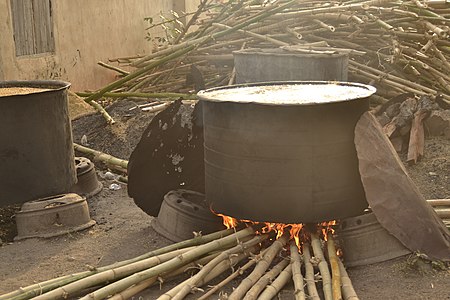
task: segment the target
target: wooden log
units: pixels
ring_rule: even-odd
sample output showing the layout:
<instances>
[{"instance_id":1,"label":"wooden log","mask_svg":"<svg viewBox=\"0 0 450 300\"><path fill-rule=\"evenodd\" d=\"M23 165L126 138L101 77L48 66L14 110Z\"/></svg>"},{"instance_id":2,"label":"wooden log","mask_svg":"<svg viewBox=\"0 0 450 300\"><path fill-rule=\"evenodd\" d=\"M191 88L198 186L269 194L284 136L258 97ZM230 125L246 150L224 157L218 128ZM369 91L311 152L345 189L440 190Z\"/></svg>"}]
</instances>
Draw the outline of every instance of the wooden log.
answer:
<instances>
[{"instance_id":1,"label":"wooden log","mask_svg":"<svg viewBox=\"0 0 450 300\"><path fill-rule=\"evenodd\" d=\"M423 156L424 152L424 145L425 141L423 120L429 115L429 111L420 110L415 113L410 133L410 138L407 157L407 162L417 163L418 159Z\"/></svg>"}]
</instances>

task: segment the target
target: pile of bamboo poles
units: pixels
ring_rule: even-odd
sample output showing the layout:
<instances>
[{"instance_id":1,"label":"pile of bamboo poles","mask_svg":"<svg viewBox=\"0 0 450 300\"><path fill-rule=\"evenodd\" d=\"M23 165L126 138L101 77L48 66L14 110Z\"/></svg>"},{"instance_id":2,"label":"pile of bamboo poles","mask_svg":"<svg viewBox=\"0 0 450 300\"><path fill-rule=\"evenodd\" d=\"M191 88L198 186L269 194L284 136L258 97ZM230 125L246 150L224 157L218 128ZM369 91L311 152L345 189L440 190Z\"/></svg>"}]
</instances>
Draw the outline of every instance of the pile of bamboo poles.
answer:
<instances>
[{"instance_id":1,"label":"pile of bamboo poles","mask_svg":"<svg viewBox=\"0 0 450 300\"><path fill-rule=\"evenodd\" d=\"M84 300L101 299L107 298L117 300L130 298L148 288L153 288L155 293L160 293L159 300L182 299L194 292L196 299L208 299L212 296L222 292L225 287L234 287L226 299L273 299L288 282L293 282L295 299L358 299L343 264L337 255L332 234L324 232L324 228L317 227L317 232L308 233L305 228L297 230L304 241L300 250L288 230L275 236L274 230L262 234L263 225L254 225L240 230L234 228L195 238L165 247L131 259L108 266L95 268L82 272L50 280L19 289L10 293L0 296L0 300L10 299L15 300L31 299L43 300L79 297ZM157 283L163 284L174 278L179 281L180 274L199 269L192 277L182 276L183 281L170 290L163 293ZM222 275L206 293L201 287L225 272L232 273L228 276ZM321 240L320 236L326 237L327 241ZM240 281L235 285L237 277Z\"/></svg>"},{"instance_id":2,"label":"pile of bamboo poles","mask_svg":"<svg viewBox=\"0 0 450 300\"><path fill-rule=\"evenodd\" d=\"M280 0L265 4L260 3L270 1L238 0L220 1L202 0L197 11L174 39L151 54L111 59L109 63L117 63L121 68L102 63L100 64L119 73L120 79L95 92L81 94L89 104L105 97L121 98L134 97L163 101L179 98L193 98L189 91L193 88L185 83L193 65L201 71L205 88L233 83L233 63L232 52L244 48L263 48L286 47L291 51L303 53L319 53L346 52L350 55L349 80L372 84L378 88L377 99L383 101L401 93L410 92L420 95L442 95L446 102L450 102L450 42L449 37L450 7L438 8L428 6L422 1L355 0L341 1ZM167 19L161 25L167 28ZM174 18L173 23L182 24ZM125 67L131 71L121 70Z\"/></svg>"}]
</instances>

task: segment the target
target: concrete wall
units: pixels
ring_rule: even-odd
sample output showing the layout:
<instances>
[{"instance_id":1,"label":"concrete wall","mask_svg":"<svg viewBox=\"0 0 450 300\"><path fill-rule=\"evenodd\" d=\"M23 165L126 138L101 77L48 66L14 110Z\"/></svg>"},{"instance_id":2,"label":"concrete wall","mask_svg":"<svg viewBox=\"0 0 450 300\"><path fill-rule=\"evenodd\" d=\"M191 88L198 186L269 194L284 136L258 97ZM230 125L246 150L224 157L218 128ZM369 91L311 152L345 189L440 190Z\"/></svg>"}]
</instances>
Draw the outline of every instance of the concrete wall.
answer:
<instances>
[{"instance_id":1,"label":"concrete wall","mask_svg":"<svg viewBox=\"0 0 450 300\"><path fill-rule=\"evenodd\" d=\"M72 89L76 91L88 89L95 90L114 80L116 73L96 65L98 61L107 62L108 58L114 58L147 53L151 52L152 44L145 40L145 29L149 25L144 21L145 17L153 16L156 21L160 13L170 11L177 0L52 0L52 7L55 41L55 53L49 53L27 56L16 57L14 44L12 23L10 13L10 0L0 0L0 80L62 79L72 83ZM189 0L189 7L196 1Z\"/></svg>"}]
</instances>

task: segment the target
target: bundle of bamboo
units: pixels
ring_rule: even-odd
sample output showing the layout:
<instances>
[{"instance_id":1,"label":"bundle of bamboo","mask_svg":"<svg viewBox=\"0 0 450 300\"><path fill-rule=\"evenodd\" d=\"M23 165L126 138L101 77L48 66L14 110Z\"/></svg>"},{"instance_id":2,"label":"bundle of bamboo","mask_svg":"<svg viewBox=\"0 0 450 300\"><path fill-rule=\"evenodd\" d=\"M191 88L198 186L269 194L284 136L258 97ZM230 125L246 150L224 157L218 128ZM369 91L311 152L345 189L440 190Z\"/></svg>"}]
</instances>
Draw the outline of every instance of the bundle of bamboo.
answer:
<instances>
[{"instance_id":1,"label":"bundle of bamboo","mask_svg":"<svg viewBox=\"0 0 450 300\"><path fill-rule=\"evenodd\" d=\"M41 300L62 299L79 295L83 300L96 299L127 299L160 282L161 284L199 266L199 271L159 297L160 300L181 299L194 292L202 293L197 299L208 299L213 295L223 290L225 286L230 287L230 282L254 266L253 270L248 276L244 277L227 299L271 299L278 294L283 287L292 280L295 286L293 293L296 299L305 299L309 297L320 300L317 286L322 287L324 299L358 299L343 265L337 255L332 235L323 227L319 230L327 242L320 239L318 233L309 233L305 229L301 231L299 226L297 232L304 239L310 239L314 256L311 257L310 243L305 242L301 247L301 255L295 240L287 230L283 233L279 231L276 240L274 231L259 233L264 230L263 225L254 225L238 231L234 228L195 238L159 249L129 260L50 280L19 289L10 293L0 296L0 300L9 299L20 300L33 298ZM228 270L232 270L231 275L218 282L208 292L204 292L201 287ZM320 270L320 276L314 276L314 269ZM308 291L303 289L306 280ZM155 286L156 292L160 288Z\"/></svg>"},{"instance_id":2,"label":"bundle of bamboo","mask_svg":"<svg viewBox=\"0 0 450 300\"><path fill-rule=\"evenodd\" d=\"M202 0L198 10L175 38L152 54L112 59L110 61L129 68L130 72L100 62L105 67L117 71L121 78L97 91L81 94L88 103L93 103L103 97L136 97L162 101L178 98L193 98L185 79L195 65L203 75L205 88L229 84L234 78L232 51L244 48L258 48L281 47L288 51L304 53L322 53L345 52L350 56L350 80L372 84L378 88L376 100L384 102L388 99L401 93L410 92L420 95L441 95L445 102L450 103L450 71L449 8L434 8L418 1L357 0L339 1L280 0L267 2L255 0L224 1ZM180 23L181 16L170 21L165 20L160 25L167 29L167 22ZM190 30L196 24L196 30Z\"/></svg>"}]
</instances>

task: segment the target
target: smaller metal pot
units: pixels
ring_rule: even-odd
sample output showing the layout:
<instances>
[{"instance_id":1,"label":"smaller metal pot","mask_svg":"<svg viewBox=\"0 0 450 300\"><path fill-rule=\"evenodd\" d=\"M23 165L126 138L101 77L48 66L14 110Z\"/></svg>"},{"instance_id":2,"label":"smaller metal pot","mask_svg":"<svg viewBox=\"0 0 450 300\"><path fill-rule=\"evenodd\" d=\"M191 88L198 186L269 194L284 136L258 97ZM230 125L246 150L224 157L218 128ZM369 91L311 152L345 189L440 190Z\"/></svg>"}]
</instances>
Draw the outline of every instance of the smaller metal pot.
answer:
<instances>
[{"instance_id":1,"label":"smaller metal pot","mask_svg":"<svg viewBox=\"0 0 450 300\"><path fill-rule=\"evenodd\" d=\"M24 203L20 211L16 215L16 221L18 234L15 240L19 240L29 238L45 238L57 236L76 231L82 230L94 225L96 222L90 219L88 206L85 198L72 193L53 196Z\"/></svg>"},{"instance_id":2,"label":"smaller metal pot","mask_svg":"<svg viewBox=\"0 0 450 300\"><path fill-rule=\"evenodd\" d=\"M349 267L366 265L385 261L399 257L411 252L385 229L379 223L374 213L371 212L360 216L348 218L341 221L337 230L337 238L343 251L345 265Z\"/></svg>"},{"instance_id":3,"label":"smaller metal pot","mask_svg":"<svg viewBox=\"0 0 450 300\"><path fill-rule=\"evenodd\" d=\"M71 191L80 195L84 196L88 199L97 194L102 190L103 186L98 180L95 170L94 164L88 159L84 157L75 157L75 162L77 177L77 183L72 187Z\"/></svg>"},{"instance_id":4,"label":"smaller metal pot","mask_svg":"<svg viewBox=\"0 0 450 300\"><path fill-rule=\"evenodd\" d=\"M157 218L156 217L152 223L153 228L160 234L172 241L177 242L184 240L194 238L194 232L199 232L205 234L224 229L221 218L213 214L210 210L206 202L204 194L187 190L181 189L179 190L171 191L165 195L162 205Z\"/></svg>"}]
</instances>

